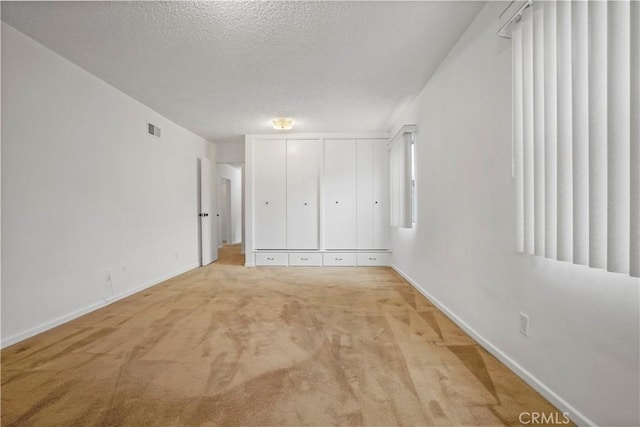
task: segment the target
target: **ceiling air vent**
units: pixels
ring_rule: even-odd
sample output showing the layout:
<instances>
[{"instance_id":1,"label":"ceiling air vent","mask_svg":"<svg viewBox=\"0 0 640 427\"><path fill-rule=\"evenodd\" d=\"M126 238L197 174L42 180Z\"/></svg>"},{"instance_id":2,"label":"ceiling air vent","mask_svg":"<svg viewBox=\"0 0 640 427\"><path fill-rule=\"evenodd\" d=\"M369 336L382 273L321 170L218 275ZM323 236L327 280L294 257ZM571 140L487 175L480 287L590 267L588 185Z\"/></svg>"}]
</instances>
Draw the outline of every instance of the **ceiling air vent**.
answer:
<instances>
[{"instance_id":1,"label":"ceiling air vent","mask_svg":"<svg viewBox=\"0 0 640 427\"><path fill-rule=\"evenodd\" d=\"M159 138L161 135L161 129L157 126L150 123L148 123L148 134L151 135L155 136Z\"/></svg>"}]
</instances>

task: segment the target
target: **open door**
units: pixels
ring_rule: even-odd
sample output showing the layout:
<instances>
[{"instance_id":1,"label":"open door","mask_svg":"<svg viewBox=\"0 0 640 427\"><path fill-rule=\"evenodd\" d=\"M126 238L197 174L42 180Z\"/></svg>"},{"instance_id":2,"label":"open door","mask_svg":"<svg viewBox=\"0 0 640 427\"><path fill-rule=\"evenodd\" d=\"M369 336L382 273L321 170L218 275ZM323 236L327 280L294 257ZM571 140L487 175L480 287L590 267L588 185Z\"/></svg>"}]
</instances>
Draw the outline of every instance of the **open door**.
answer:
<instances>
[{"instance_id":1,"label":"open door","mask_svg":"<svg viewBox=\"0 0 640 427\"><path fill-rule=\"evenodd\" d=\"M205 158L200 158L198 163L199 181L199 202L198 206L199 210L200 234L200 266L207 265L218 259L218 251L217 242L213 232L214 228L212 224L213 221L211 200L212 184L210 159Z\"/></svg>"},{"instance_id":2,"label":"open door","mask_svg":"<svg viewBox=\"0 0 640 427\"><path fill-rule=\"evenodd\" d=\"M220 229L222 245L233 244L231 214L232 210L231 205L231 181L225 177L221 177L220 188L220 221L221 225Z\"/></svg>"}]
</instances>

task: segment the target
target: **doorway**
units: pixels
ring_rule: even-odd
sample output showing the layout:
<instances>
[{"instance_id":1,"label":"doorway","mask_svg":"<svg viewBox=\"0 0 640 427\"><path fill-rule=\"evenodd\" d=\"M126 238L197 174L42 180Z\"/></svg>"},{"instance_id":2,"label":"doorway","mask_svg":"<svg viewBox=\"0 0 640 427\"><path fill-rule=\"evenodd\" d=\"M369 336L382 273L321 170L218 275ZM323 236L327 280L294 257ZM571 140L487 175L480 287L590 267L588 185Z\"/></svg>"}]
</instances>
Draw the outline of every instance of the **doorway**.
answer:
<instances>
[{"instance_id":1,"label":"doorway","mask_svg":"<svg viewBox=\"0 0 640 427\"><path fill-rule=\"evenodd\" d=\"M220 183L220 200L221 204L220 215L220 231L221 247L232 243L232 222L231 213L232 209L231 204L231 180L221 176Z\"/></svg>"},{"instance_id":2,"label":"doorway","mask_svg":"<svg viewBox=\"0 0 640 427\"><path fill-rule=\"evenodd\" d=\"M243 241L244 229L244 223L243 219L244 211L244 187L243 183L244 173L244 164L222 163L217 163L217 183L218 205L219 206L217 227L218 235L218 244L219 248L231 245L240 245L241 249L241 253L244 253Z\"/></svg>"}]
</instances>

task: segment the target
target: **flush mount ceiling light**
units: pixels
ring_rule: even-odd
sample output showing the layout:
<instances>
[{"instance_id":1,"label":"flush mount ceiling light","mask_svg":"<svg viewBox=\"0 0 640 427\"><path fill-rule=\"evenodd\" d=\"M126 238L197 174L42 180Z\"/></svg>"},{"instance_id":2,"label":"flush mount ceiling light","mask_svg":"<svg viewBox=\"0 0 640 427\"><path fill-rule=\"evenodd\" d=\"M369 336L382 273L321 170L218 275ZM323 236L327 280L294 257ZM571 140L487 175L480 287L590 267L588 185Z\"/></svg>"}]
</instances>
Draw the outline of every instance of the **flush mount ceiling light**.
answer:
<instances>
[{"instance_id":1,"label":"flush mount ceiling light","mask_svg":"<svg viewBox=\"0 0 640 427\"><path fill-rule=\"evenodd\" d=\"M278 118L272 120L273 126L274 129L281 130L289 130L293 128L293 123L292 119L288 118Z\"/></svg>"}]
</instances>

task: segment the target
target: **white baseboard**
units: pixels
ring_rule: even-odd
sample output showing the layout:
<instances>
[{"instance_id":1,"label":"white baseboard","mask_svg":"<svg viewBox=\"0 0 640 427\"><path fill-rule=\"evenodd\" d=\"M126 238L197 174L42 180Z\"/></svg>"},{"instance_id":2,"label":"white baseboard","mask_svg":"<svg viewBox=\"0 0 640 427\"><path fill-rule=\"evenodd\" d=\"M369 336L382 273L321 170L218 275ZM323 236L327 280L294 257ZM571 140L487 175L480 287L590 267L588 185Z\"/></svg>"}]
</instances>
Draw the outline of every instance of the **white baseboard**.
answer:
<instances>
[{"instance_id":1,"label":"white baseboard","mask_svg":"<svg viewBox=\"0 0 640 427\"><path fill-rule=\"evenodd\" d=\"M393 263L390 267L409 283L432 303L449 318L486 350L494 356L512 371L559 409L560 411L568 413L572 421L581 426L595 426L597 425L582 413L576 409L541 381L488 340L481 335L459 317L455 313L433 296L397 266Z\"/></svg>"},{"instance_id":2,"label":"white baseboard","mask_svg":"<svg viewBox=\"0 0 640 427\"><path fill-rule=\"evenodd\" d=\"M0 348L4 348L46 331L84 315L104 307L139 292L198 267L198 263L176 271L157 279L146 282L136 287L119 293L109 298L94 303L54 319L43 323L27 330L14 335L7 338L3 338L0 343Z\"/></svg>"}]
</instances>

